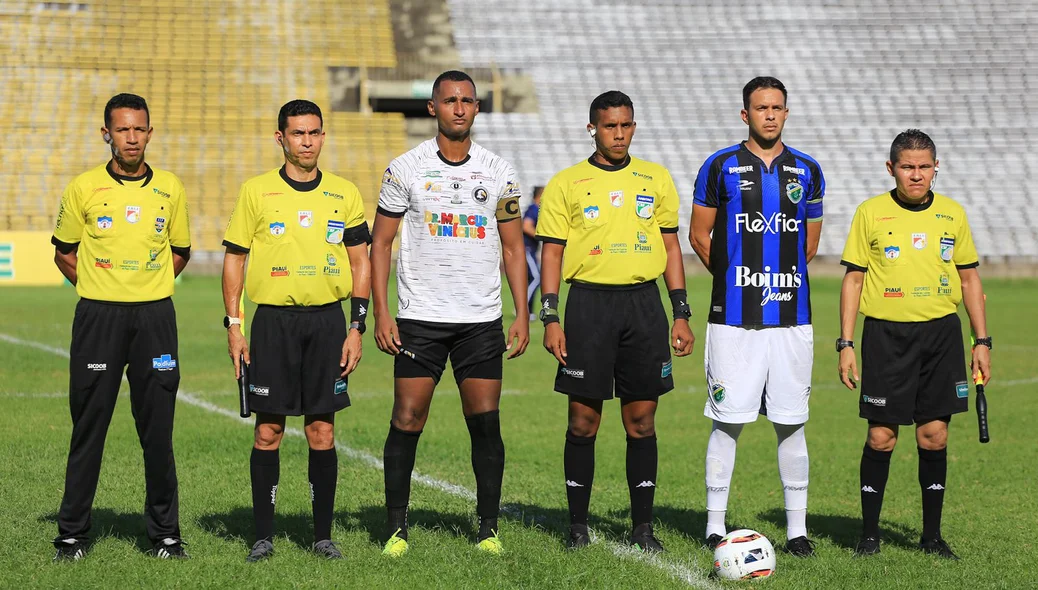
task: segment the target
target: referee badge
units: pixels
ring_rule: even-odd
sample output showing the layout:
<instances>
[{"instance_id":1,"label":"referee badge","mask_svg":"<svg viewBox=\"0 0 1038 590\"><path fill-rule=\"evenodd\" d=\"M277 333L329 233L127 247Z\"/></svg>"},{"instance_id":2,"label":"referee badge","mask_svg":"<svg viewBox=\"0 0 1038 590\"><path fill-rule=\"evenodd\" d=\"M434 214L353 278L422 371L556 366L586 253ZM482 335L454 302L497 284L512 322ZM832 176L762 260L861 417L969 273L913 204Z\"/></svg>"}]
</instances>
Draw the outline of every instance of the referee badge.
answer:
<instances>
[{"instance_id":1,"label":"referee badge","mask_svg":"<svg viewBox=\"0 0 1038 590\"><path fill-rule=\"evenodd\" d=\"M940 247L940 257L945 262L949 262L953 259L955 238L954 237L942 236L939 241Z\"/></svg>"},{"instance_id":2,"label":"referee badge","mask_svg":"<svg viewBox=\"0 0 1038 590\"><path fill-rule=\"evenodd\" d=\"M586 219L592 222L596 222L599 217L600 212L598 206L589 206L584 208L583 212Z\"/></svg>"},{"instance_id":3,"label":"referee badge","mask_svg":"<svg viewBox=\"0 0 1038 590\"><path fill-rule=\"evenodd\" d=\"M786 196L794 205L800 202L803 196L803 189L802 185L796 182L791 182L786 185Z\"/></svg>"},{"instance_id":4,"label":"referee badge","mask_svg":"<svg viewBox=\"0 0 1038 590\"><path fill-rule=\"evenodd\" d=\"M648 219L652 217L654 212L654 197L649 195L642 195L640 194L636 196L636 213L639 218Z\"/></svg>"},{"instance_id":5,"label":"referee badge","mask_svg":"<svg viewBox=\"0 0 1038 590\"><path fill-rule=\"evenodd\" d=\"M326 237L326 242L333 244L340 244L343 240L345 227L344 222L341 221L329 220L327 224Z\"/></svg>"},{"instance_id":6,"label":"referee badge","mask_svg":"<svg viewBox=\"0 0 1038 590\"><path fill-rule=\"evenodd\" d=\"M308 228L312 226L313 222L313 212L309 210L305 211L298 211L298 221L300 226L304 228Z\"/></svg>"},{"instance_id":7,"label":"referee badge","mask_svg":"<svg viewBox=\"0 0 1038 590\"><path fill-rule=\"evenodd\" d=\"M127 206L125 212L125 217L127 222L133 224L137 223L140 219L141 207L139 206Z\"/></svg>"},{"instance_id":8,"label":"referee badge","mask_svg":"<svg viewBox=\"0 0 1038 590\"><path fill-rule=\"evenodd\" d=\"M894 261L898 259L900 255L900 248L897 246L888 246L884 248L884 254L887 259L891 261Z\"/></svg>"},{"instance_id":9,"label":"referee badge","mask_svg":"<svg viewBox=\"0 0 1038 590\"><path fill-rule=\"evenodd\" d=\"M618 208L622 207L624 203L624 194L622 190L610 192L610 201L612 206Z\"/></svg>"},{"instance_id":10,"label":"referee badge","mask_svg":"<svg viewBox=\"0 0 1038 590\"><path fill-rule=\"evenodd\" d=\"M912 243L914 248L920 250L925 249L927 242L926 237L926 233L912 233Z\"/></svg>"},{"instance_id":11,"label":"referee badge","mask_svg":"<svg viewBox=\"0 0 1038 590\"><path fill-rule=\"evenodd\" d=\"M279 238L285 233L286 229L284 222L273 222L269 224L269 230L272 236Z\"/></svg>"},{"instance_id":12,"label":"referee badge","mask_svg":"<svg viewBox=\"0 0 1038 590\"><path fill-rule=\"evenodd\" d=\"M97 219L96 224L99 230L105 231L111 228L113 224L113 220L111 216L99 216Z\"/></svg>"},{"instance_id":13,"label":"referee badge","mask_svg":"<svg viewBox=\"0 0 1038 590\"><path fill-rule=\"evenodd\" d=\"M163 217L157 217L155 220L154 229L157 234L161 234L165 228L166 224L166 219Z\"/></svg>"}]
</instances>

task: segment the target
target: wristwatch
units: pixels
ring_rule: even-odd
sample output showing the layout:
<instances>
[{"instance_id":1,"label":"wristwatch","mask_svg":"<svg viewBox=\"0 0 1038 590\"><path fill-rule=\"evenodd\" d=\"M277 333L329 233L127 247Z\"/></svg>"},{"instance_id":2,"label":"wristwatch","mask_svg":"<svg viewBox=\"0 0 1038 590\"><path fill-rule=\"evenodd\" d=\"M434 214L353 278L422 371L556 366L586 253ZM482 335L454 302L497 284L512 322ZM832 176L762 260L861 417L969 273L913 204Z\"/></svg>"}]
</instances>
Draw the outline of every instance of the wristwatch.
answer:
<instances>
[{"instance_id":1,"label":"wristwatch","mask_svg":"<svg viewBox=\"0 0 1038 590\"><path fill-rule=\"evenodd\" d=\"M225 316L223 320L223 325L225 329L229 329L233 325L241 325L241 318L232 316Z\"/></svg>"},{"instance_id":2,"label":"wristwatch","mask_svg":"<svg viewBox=\"0 0 1038 590\"><path fill-rule=\"evenodd\" d=\"M974 346L981 345L986 346L990 350L992 350L992 339L989 335L989 337L979 338L974 339Z\"/></svg>"},{"instance_id":3,"label":"wristwatch","mask_svg":"<svg viewBox=\"0 0 1038 590\"><path fill-rule=\"evenodd\" d=\"M356 330L362 335L366 332L366 327L365 323L361 322L354 321L349 324L349 330Z\"/></svg>"},{"instance_id":4,"label":"wristwatch","mask_svg":"<svg viewBox=\"0 0 1038 590\"><path fill-rule=\"evenodd\" d=\"M850 340L846 340L839 337L836 341L836 351L841 352L845 348L854 348L854 342Z\"/></svg>"}]
</instances>

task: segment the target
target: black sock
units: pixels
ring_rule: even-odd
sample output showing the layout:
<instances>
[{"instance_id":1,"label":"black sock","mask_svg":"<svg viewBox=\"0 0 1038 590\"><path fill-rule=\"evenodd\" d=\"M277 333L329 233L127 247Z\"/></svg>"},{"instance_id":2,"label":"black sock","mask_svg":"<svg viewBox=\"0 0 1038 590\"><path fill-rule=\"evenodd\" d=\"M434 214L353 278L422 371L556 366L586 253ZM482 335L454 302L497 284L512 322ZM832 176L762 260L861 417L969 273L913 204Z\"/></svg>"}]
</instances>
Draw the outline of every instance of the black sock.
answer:
<instances>
[{"instance_id":1,"label":"black sock","mask_svg":"<svg viewBox=\"0 0 1038 590\"><path fill-rule=\"evenodd\" d=\"M496 519L499 513L501 490L505 459L505 450L500 430L499 411L496 410L466 417L466 423L470 434L471 444L471 461L476 480L477 500L477 514L481 519Z\"/></svg>"},{"instance_id":2,"label":"black sock","mask_svg":"<svg viewBox=\"0 0 1038 590\"><path fill-rule=\"evenodd\" d=\"M866 444L863 449L860 467L861 500L863 527L863 536L870 537L879 537L879 520L882 506L885 487L888 478L892 451L880 451L873 449Z\"/></svg>"},{"instance_id":3,"label":"black sock","mask_svg":"<svg viewBox=\"0 0 1038 590\"><path fill-rule=\"evenodd\" d=\"M267 451L253 448L250 460L250 468L256 540L271 540L273 536L273 526L275 507L276 492L278 484L280 468L279 453L277 449Z\"/></svg>"},{"instance_id":4,"label":"black sock","mask_svg":"<svg viewBox=\"0 0 1038 590\"><path fill-rule=\"evenodd\" d=\"M658 457L656 435L640 438L627 437L626 470L631 502L631 514L633 526L637 526L641 524L651 524L657 473Z\"/></svg>"},{"instance_id":5,"label":"black sock","mask_svg":"<svg viewBox=\"0 0 1038 590\"><path fill-rule=\"evenodd\" d=\"M580 437L567 430L564 457L564 467L571 524L587 525L589 506L594 475L595 459L595 436L587 437Z\"/></svg>"},{"instance_id":6,"label":"black sock","mask_svg":"<svg viewBox=\"0 0 1038 590\"><path fill-rule=\"evenodd\" d=\"M947 450L926 450L918 447L919 460L918 475L922 496L923 529L922 536L924 540L931 540L941 537L941 522L947 472Z\"/></svg>"},{"instance_id":7,"label":"black sock","mask_svg":"<svg viewBox=\"0 0 1038 590\"><path fill-rule=\"evenodd\" d=\"M389 536L395 533L397 529L401 529L401 537L407 539L407 520L406 516L410 493L410 484L416 456L416 449L421 431L409 432L398 429L391 424L384 448L384 473L386 504L388 512Z\"/></svg>"},{"instance_id":8,"label":"black sock","mask_svg":"<svg viewBox=\"0 0 1038 590\"><path fill-rule=\"evenodd\" d=\"M314 522L314 541L330 540L337 478L337 453L333 448L325 450L309 449L309 459L308 472L311 489L313 524Z\"/></svg>"},{"instance_id":9,"label":"black sock","mask_svg":"<svg viewBox=\"0 0 1038 590\"><path fill-rule=\"evenodd\" d=\"M498 534L499 530L498 525L498 520L496 517L492 518L479 517L479 526L477 536L477 541L489 538Z\"/></svg>"}]
</instances>

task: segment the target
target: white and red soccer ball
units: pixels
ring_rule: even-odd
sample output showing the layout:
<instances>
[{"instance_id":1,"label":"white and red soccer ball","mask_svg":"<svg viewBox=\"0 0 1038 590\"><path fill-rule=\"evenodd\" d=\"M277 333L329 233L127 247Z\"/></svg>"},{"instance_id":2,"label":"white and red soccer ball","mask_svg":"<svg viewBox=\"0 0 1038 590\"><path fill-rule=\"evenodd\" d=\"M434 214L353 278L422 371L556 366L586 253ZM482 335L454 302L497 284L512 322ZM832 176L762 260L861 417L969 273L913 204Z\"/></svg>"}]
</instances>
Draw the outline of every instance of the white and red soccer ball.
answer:
<instances>
[{"instance_id":1,"label":"white and red soccer ball","mask_svg":"<svg viewBox=\"0 0 1038 590\"><path fill-rule=\"evenodd\" d=\"M763 535L750 529L740 529L728 533L718 544L714 554L714 572L721 579L742 580L768 577L774 573L776 566L776 558L773 544Z\"/></svg>"}]
</instances>

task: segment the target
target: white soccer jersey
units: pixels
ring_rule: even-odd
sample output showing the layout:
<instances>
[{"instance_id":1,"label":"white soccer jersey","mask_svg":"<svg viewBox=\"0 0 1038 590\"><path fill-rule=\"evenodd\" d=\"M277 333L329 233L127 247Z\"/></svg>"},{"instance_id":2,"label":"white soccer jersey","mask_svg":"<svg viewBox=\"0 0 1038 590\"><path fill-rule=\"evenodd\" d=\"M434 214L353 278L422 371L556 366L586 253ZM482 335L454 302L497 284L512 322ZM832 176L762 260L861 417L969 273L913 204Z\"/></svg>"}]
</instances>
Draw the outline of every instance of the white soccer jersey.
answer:
<instances>
[{"instance_id":1,"label":"white soccer jersey","mask_svg":"<svg viewBox=\"0 0 1038 590\"><path fill-rule=\"evenodd\" d=\"M465 161L453 164L443 158L434 139L430 139L392 161L383 177L378 206L380 214L404 218L397 266L398 318L445 323L477 323L495 320L502 315L500 266L501 250L498 221L518 222L520 192L514 168L502 158L473 143Z\"/></svg>"}]
</instances>

